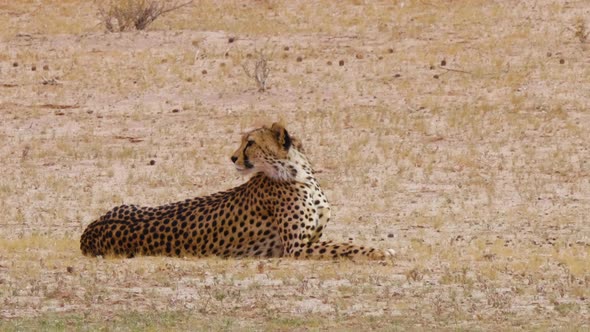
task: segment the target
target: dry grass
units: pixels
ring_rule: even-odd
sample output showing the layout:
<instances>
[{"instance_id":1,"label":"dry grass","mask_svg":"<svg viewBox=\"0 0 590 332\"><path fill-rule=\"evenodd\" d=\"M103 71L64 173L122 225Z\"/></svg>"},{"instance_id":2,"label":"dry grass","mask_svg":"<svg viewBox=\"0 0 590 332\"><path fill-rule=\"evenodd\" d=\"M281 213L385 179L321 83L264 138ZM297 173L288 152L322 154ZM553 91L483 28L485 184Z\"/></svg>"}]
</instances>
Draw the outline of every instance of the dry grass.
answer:
<instances>
[{"instance_id":1,"label":"dry grass","mask_svg":"<svg viewBox=\"0 0 590 332\"><path fill-rule=\"evenodd\" d=\"M244 330L367 329L506 330L587 330L590 311L590 225L590 146L588 142L590 69L585 2L522 1L517 3L477 1L435 2L414 1L392 2L201 2L157 19L148 31L104 35L93 3L72 0L0 3L0 110L1 170L0 189L0 330L59 329L185 329ZM124 203L155 205L229 188L244 181L228 162L243 130L279 119L301 138L334 207L334 220L326 232L329 239L355 241L398 251L395 263L383 265L367 262L304 262L282 259L261 261L149 257L97 260L80 256L78 240L84 226L114 205ZM242 71L240 52L259 48L263 41L272 51L272 88L261 94L252 89L252 81Z\"/></svg>"}]
</instances>

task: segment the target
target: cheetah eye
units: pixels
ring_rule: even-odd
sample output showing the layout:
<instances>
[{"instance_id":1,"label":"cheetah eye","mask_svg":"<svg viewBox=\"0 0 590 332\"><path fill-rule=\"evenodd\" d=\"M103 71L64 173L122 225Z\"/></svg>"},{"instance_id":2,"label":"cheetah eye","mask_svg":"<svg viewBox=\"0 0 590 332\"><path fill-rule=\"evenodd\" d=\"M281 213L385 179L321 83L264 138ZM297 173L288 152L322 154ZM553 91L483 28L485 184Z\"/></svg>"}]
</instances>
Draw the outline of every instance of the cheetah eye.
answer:
<instances>
[{"instance_id":1,"label":"cheetah eye","mask_svg":"<svg viewBox=\"0 0 590 332\"><path fill-rule=\"evenodd\" d=\"M254 144L255 142L252 140L248 140L246 145L246 149L247 148Z\"/></svg>"}]
</instances>

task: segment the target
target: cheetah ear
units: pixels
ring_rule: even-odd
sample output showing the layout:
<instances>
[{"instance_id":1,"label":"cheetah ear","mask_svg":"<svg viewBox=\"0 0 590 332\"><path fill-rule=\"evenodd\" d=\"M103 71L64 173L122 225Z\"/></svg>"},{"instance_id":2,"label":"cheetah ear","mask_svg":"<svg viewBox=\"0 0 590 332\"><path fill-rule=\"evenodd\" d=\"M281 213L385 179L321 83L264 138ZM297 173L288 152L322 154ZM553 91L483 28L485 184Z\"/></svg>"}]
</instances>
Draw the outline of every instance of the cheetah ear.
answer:
<instances>
[{"instance_id":1,"label":"cheetah ear","mask_svg":"<svg viewBox=\"0 0 590 332\"><path fill-rule=\"evenodd\" d=\"M277 139L278 143L286 150L287 150L291 147L292 141L292 140L287 131L283 126L278 123L273 123L271 127L271 130L274 134Z\"/></svg>"}]
</instances>

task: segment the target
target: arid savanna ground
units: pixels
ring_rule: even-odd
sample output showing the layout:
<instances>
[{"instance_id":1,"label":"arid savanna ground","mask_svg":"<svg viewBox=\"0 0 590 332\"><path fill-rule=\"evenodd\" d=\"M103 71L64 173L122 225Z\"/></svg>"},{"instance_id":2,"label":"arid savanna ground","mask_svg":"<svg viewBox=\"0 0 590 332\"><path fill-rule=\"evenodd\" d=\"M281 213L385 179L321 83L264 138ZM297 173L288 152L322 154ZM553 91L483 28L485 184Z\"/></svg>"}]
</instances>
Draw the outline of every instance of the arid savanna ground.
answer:
<instances>
[{"instance_id":1,"label":"arid savanna ground","mask_svg":"<svg viewBox=\"0 0 590 332\"><path fill-rule=\"evenodd\" d=\"M144 31L107 33L97 12L98 4L89 0L0 1L0 330L253 330L590 330L590 5L586 0L464 1L199 1L159 18ZM326 238L397 250L393 262L316 261L146 257L132 259L83 257L79 250L79 238L86 225L117 204L158 205L233 187L247 180L236 173L229 159L244 130L279 120L302 141L333 206L334 217L326 232ZM245 71L263 54L269 59L268 89L262 93Z\"/></svg>"}]
</instances>

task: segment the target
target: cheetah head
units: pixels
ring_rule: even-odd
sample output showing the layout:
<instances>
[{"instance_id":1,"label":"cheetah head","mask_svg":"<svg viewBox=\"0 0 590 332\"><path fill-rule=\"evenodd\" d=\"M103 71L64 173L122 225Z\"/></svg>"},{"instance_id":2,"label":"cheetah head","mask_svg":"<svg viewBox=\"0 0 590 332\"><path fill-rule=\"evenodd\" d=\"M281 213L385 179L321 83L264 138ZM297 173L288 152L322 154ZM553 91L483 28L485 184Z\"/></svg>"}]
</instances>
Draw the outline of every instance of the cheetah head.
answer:
<instances>
[{"instance_id":1,"label":"cheetah head","mask_svg":"<svg viewBox=\"0 0 590 332\"><path fill-rule=\"evenodd\" d=\"M307 159L303 155L303 150L299 141L288 133L286 129L281 125L274 122L270 128L265 126L251 131L243 135L240 146L234 153L231 158L238 171L244 174L263 172L270 177L279 180L295 180L298 174L302 169L304 165L308 166ZM306 170L311 168L305 167Z\"/></svg>"}]
</instances>

